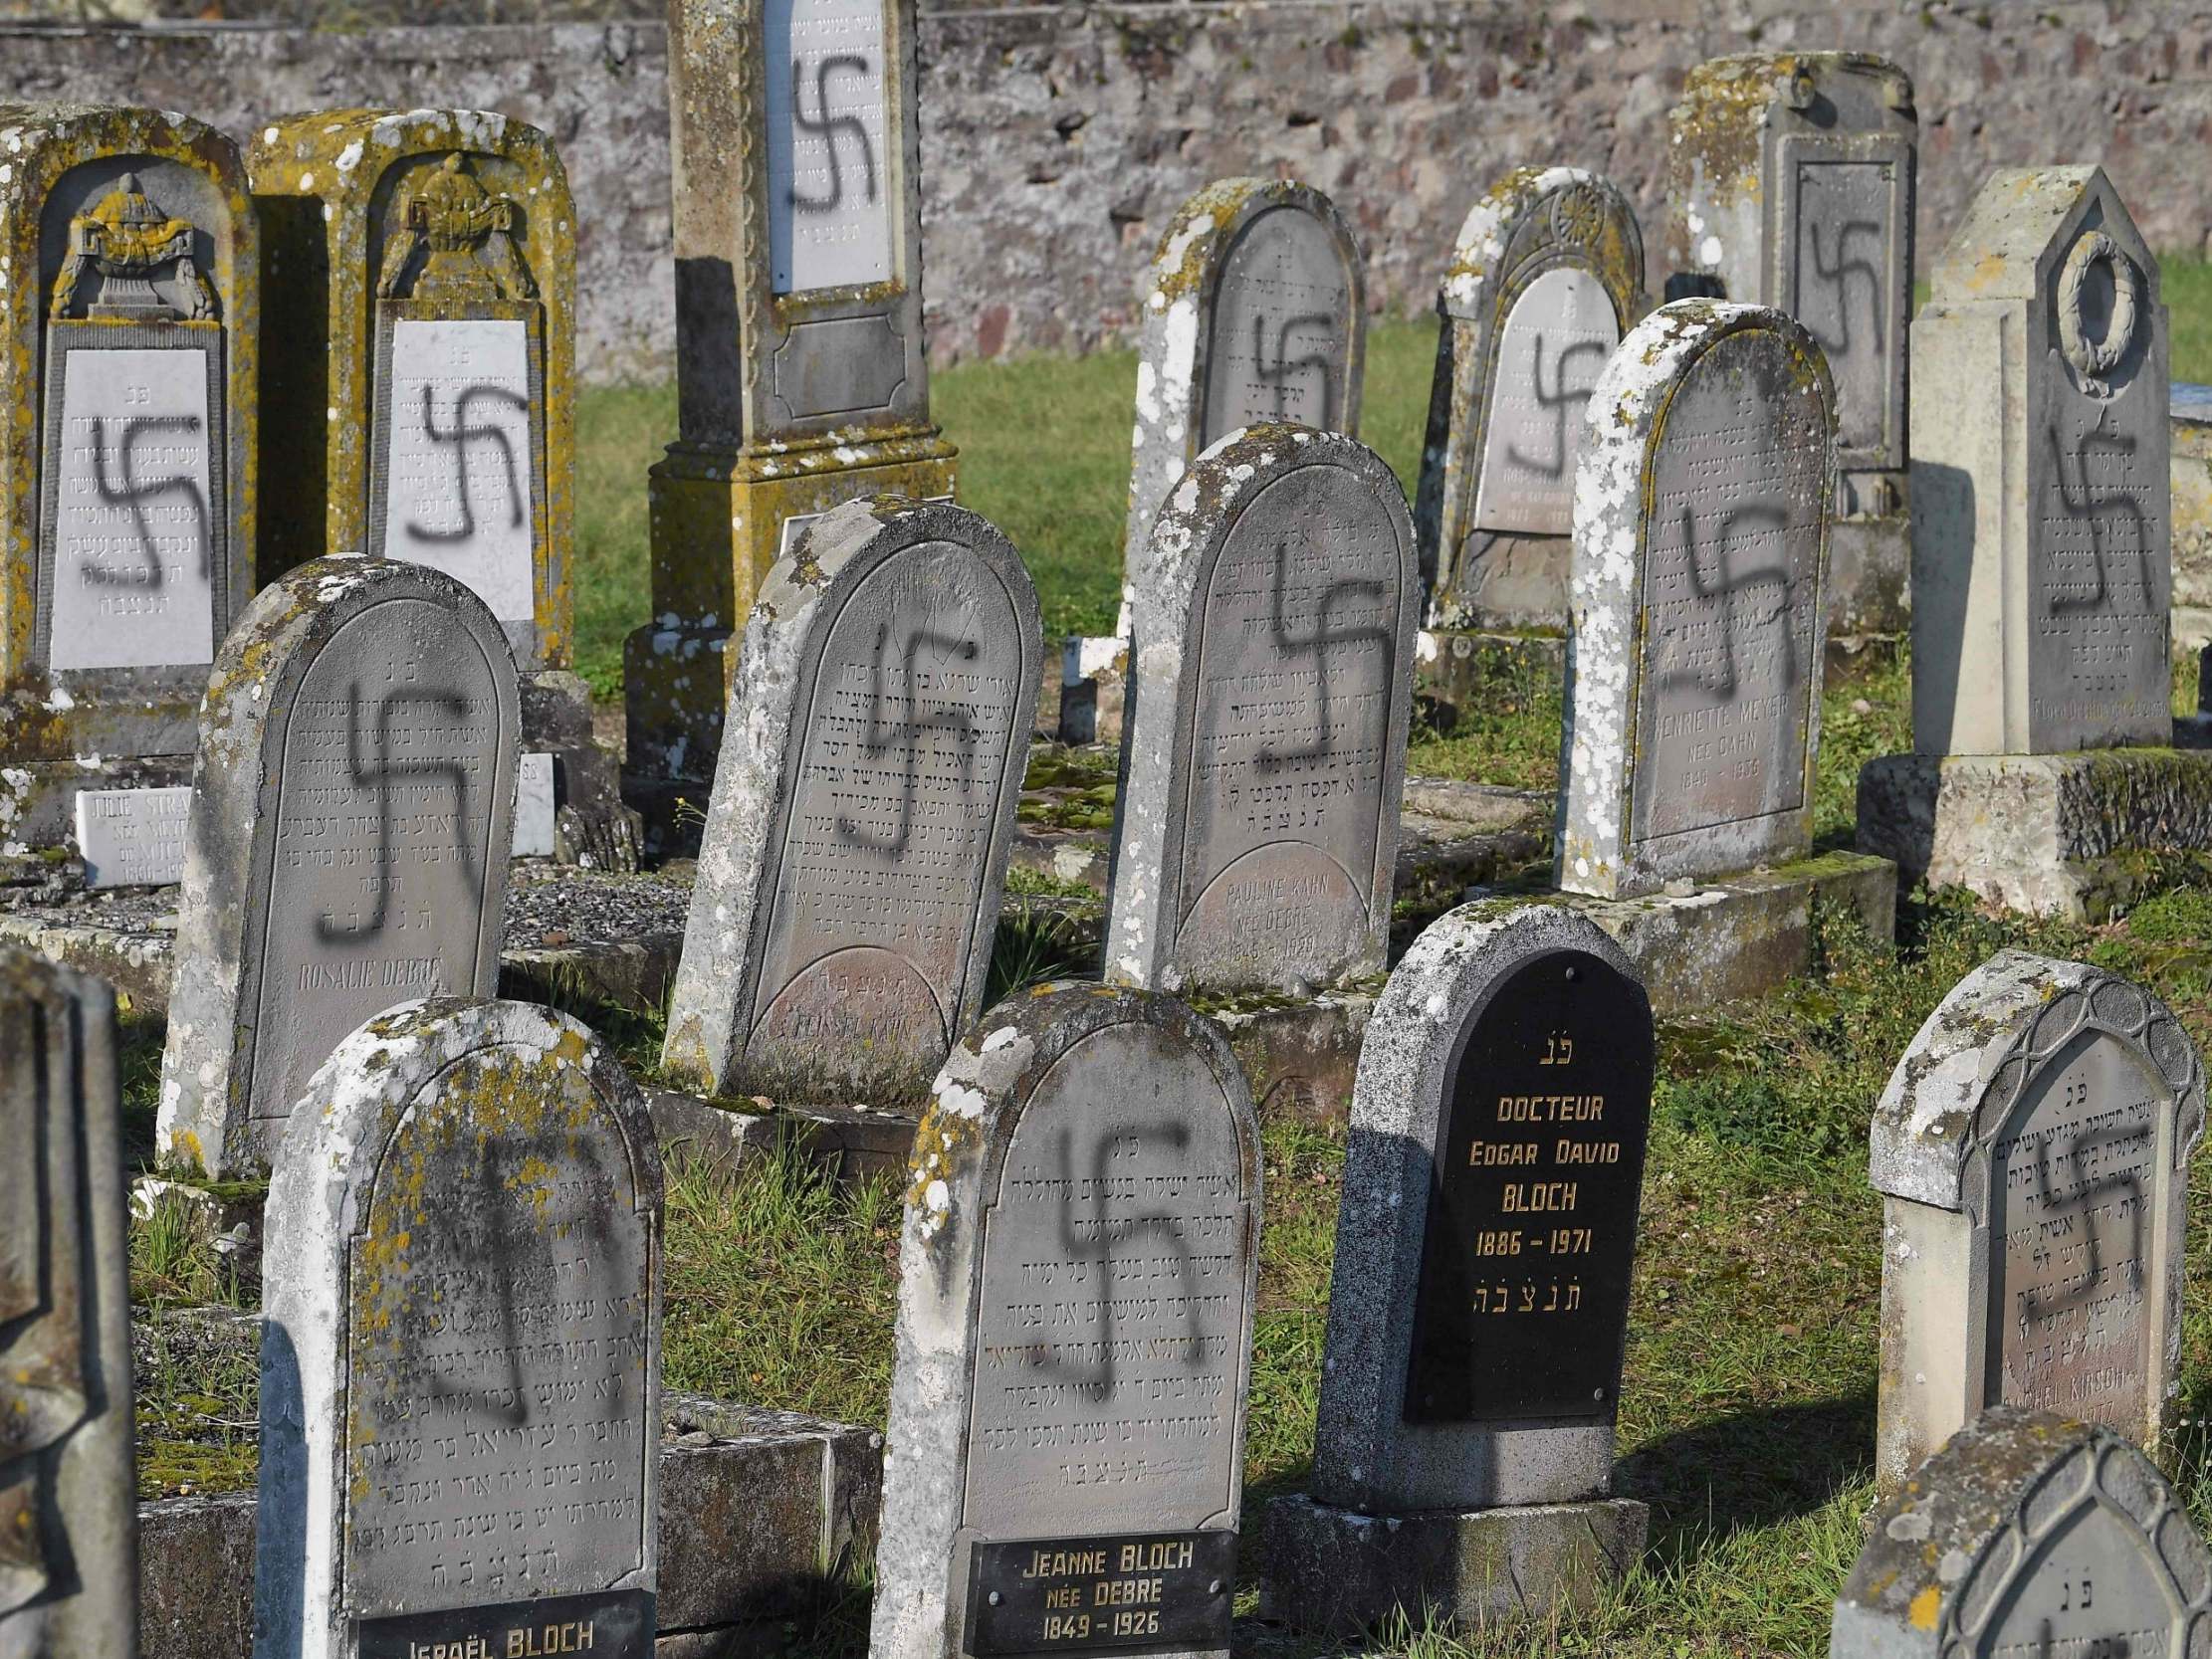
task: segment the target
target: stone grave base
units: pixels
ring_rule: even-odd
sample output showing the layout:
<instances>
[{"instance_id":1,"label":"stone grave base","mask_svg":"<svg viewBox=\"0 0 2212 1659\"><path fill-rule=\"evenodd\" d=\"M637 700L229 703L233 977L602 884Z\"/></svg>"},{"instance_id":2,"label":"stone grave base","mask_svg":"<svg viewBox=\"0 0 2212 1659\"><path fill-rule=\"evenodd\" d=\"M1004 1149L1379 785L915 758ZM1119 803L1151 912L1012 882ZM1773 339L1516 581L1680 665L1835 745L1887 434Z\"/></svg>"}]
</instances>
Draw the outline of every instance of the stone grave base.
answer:
<instances>
[{"instance_id":1,"label":"stone grave base","mask_svg":"<svg viewBox=\"0 0 2212 1659\"><path fill-rule=\"evenodd\" d=\"M1910 518L1904 514L1883 517L1858 516L1835 518L1830 525L1830 607L1826 628L1831 639L1899 634L1909 628Z\"/></svg>"},{"instance_id":2,"label":"stone grave base","mask_svg":"<svg viewBox=\"0 0 2212 1659\"><path fill-rule=\"evenodd\" d=\"M863 1428L671 1392L664 1394L665 1427L660 1452L660 1557L656 1659L719 1659L726 1654L763 1652L780 1644L773 1626L835 1593L836 1581L872 1553L880 1508L881 1436ZM139 1505L140 1659L238 1659L251 1651L256 1506L253 1494L159 1499Z\"/></svg>"},{"instance_id":3,"label":"stone grave base","mask_svg":"<svg viewBox=\"0 0 2212 1659\"><path fill-rule=\"evenodd\" d=\"M1057 733L1060 741L1072 744L1103 743L1119 745L1123 735L1129 663L1127 641L1116 637L1071 635L1064 637L1057 703Z\"/></svg>"},{"instance_id":4,"label":"stone grave base","mask_svg":"<svg viewBox=\"0 0 2212 1659\"><path fill-rule=\"evenodd\" d=\"M839 1181L863 1181L886 1175L903 1178L916 1132L917 1118L861 1106L787 1107L762 1105L759 1110L746 1110L736 1104L711 1102L673 1090L648 1088L644 1092L663 1156L683 1156L721 1172L786 1144L829 1163Z\"/></svg>"},{"instance_id":5,"label":"stone grave base","mask_svg":"<svg viewBox=\"0 0 2212 1659\"><path fill-rule=\"evenodd\" d=\"M1811 966L1811 916L1816 902L1850 907L1878 941L1893 939L1897 869L1886 859L1840 851L1766 870L1706 880L1690 892L1612 900L1550 890L1538 894L1488 894L1502 904L1555 904L1584 914L1617 940L1636 964L1658 1016L1680 1014L1763 993Z\"/></svg>"},{"instance_id":6,"label":"stone grave base","mask_svg":"<svg viewBox=\"0 0 2212 1659\"><path fill-rule=\"evenodd\" d=\"M2212 852L2212 751L2180 748L2134 748L2038 755L1891 755L1873 760L1862 770L1858 794L1858 846L1895 862L1906 884L1924 880L1930 888L1961 887L2011 911L2093 922L2170 877L2173 861Z\"/></svg>"},{"instance_id":7,"label":"stone grave base","mask_svg":"<svg viewBox=\"0 0 2212 1659\"><path fill-rule=\"evenodd\" d=\"M538 670L521 677L522 751L551 753L554 757L556 820L554 855L558 861L605 870L634 871L638 864L641 827L637 816L621 800L619 767L593 735L590 690L578 675L562 670Z\"/></svg>"},{"instance_id":8,"label":"stone grave base","mask_svg":"<svg viewBox=\"0 0 2212 1659\"><path fill-rule=\"evenodd\" d=\"M1425 630L1418 634L1413 687L1417 711L1439 729L1447 730L1473 709L1496 701L1498 684L1525 686L1539 679L1558 685L1564 676L1566 640L1562 633Z\"/></svg>"},{"instance_id":9,"label":"stone grave base","mask_svg":"<svg viewBox=\"0 0 2212 1659\"><path fill-rule=\"evenodd\" d=\"M57 852L65 858L77 852L76 797L87 790L190 786L194 756L187 754L114 758L95 762L65 761L28 763L0 768L0 881L26 879L55 865Z\"/></svg>"},{"instance_id":10,"label":"stone grave base","mask_svg":"<svg viewBox=\"0 0 2212 1659\"><path fill-rule=\"evenodd\" d=\"M1433 1621L1471 1628L1492 1620L1590 1608L1604 1585L1620 1578L1644 1552L1650 1513L1643 1503L1622 1499L1398 1516L1368 1516L1322 1504L1302 1494L1275 1499L1267 1509L1261 1615L1297 1629L1339 1636L1359 1635L1402 1609L1417 1632Z\"/></svg>"}]
</instances>

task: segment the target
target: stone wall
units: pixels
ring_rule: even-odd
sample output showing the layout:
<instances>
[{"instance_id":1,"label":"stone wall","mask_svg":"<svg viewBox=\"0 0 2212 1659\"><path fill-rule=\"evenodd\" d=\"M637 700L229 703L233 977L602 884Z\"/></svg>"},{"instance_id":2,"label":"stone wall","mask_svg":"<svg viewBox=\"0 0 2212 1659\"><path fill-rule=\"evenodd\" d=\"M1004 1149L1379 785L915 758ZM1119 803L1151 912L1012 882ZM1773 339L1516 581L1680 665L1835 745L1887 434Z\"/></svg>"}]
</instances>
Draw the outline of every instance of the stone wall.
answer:
<instances>
[{"instance_id":1,"label":"stone wall","mask_svg":"<svg viewBox=\"0 0 2212 1659\"><path fill-rule=\"evenodd\" d=\"M2088 159L2104 163L2155 247L2201 253L2212 230L2212 0L2006 0L1972 7L1866 0L1161 0L1157 3L927 8L922 42L925 255L934 359L1031 349L1077 349L1129 336L1139 282L1159 229L1185 194L1212 177L1249 171L1295 174L1331 193L1368 246L1372 301L1388 311L1425 308L1463 210L1498 172L1527 161L1573 161L1608 171L1635 200L1656 256L1668 105L1690 64L1729 51L1848 46L1895 58L1916 80L1922 123L1921 257L1930 260L1988 168ZM141 102L191 111L240 136L271 115L305 107L370 103L487 104L550 129L564 151L578 205L581 365L592 380L666 372L673 346L664 36L652 23L372 29L354 34L189 25L139 31L0 28L0 102L64 98Z\"/></svg>"}]
</instances>

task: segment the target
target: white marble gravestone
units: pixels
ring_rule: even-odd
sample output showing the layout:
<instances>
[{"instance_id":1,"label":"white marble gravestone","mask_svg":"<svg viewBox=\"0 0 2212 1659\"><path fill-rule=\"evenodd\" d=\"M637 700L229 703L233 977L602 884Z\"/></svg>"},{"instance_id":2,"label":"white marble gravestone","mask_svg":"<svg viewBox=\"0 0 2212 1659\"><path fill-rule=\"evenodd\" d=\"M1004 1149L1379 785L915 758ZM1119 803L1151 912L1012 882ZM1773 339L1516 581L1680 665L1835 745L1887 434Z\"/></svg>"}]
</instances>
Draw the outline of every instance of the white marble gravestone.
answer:
<instances>
[{"instance_id":1,"label":"white marble gravestone","mask_svg":"<svg viewBox=\"0 0 2212 1659\"><path fill-rule=\"evenodd\" d=\"M839 506L812 525L795 554L774 565L747 625L668 1023L663 1066L712 1093L800 1102L918 1103L953 1042L981 1009L1027 751L1041 653L1035 592L1012 544L980 516L955 506L879 498Z\"/></svg>"},{"instance_id":2,"label":"white marble gravestone","mask_svg":"<svg viewBox=\"0 0 2212 1659\"><path fill-rule=\"evenodd\" d=\"M1195 985L1279 989L1336 982L1382 969L1392 905L1420 588L1410 517L1395 477L1376 455L1346 435L1264 424L1233 434L1198 459L1164 507L1134 585L1134 693L1119 796L1105 970L1109 981L1178 990Z\"/></svg>"},{"instance_id":3,"label":"white marble gravestone","mask_svg":"<svg viewBox=\"0 0 2212 1659\"><path fill-rule=\"evenodd\" d=\"M262 592L225 645L209 685L188 834L158 1130L163 1152L214 1175L242 1172L268 1157L307 1079L347 1032L381 1009L421 995L488 995L496 985L512 840L519 725L517 670L499 625L479 599L449 576L399 561L339 558L303 565Z\"/></svg>"},{"instance_id":4,"label":"white marble gravestone","mask_svg":"<svg viewBox=\"0 0 2212 1659\"><path fill-rule=\"evenodd\" d=\"M2189 1162L2205 1127L2204 1074L2193 1044L2169 1011L2145 991L2087 965L2007 950L1959 982L1928 1019L1894 1072L1873 1116L1870 1180L1885 1197L1878 1482L1890 1489L1985 1407L2000 1403L2090 1417L2154 1450L2162 1445L2181 1355L2184 1226Z\"/></svg>"},{"instance_id":5,"label":"white marble gravestone","mask_svg":"<svg viewBox=\"0 0 2212 1659\"><path fill-rule=\"evenodd\" d=\"M1170 996L1071 984L1028 991L991 1010L950 1055L916 1137L903 1221L897 1347L870 1652L880 1659L983 1659L1060 1649L1226 1655L1233 1593L1260 1206L1259 1139L1244 1078L1218 1029Z\"/></svg>"},{"instance_id":6,"label":"white marble gravestone","mask_svg":"<svg viewBox=\"0 0 2212 1659\"><path fill-rule=\"evenodd\" d=\"M655 1137L640 1094L609 1050L573 1019L521 1003L433 1000L389 1010L345 1038L310 1081L276 1159L266 1218L255 1659L425 1659L425 1655L588 1654L651 1659L655 1634L662 1177Z\"/></svg>"},{"instance_id":7,"label":"white marble gravestone","mask_svg":"<svg viewBox=\"0 0 2212 1659\"><path fill-rule=\"evenodd\" d=\"M113 994L106 985L24 952L0 947L0 1120L13 1149L0 1174L0 1653L11 1659L92 1659L137 1652L136 1530L128 1268Z\"/></svg>"},{"instance_id":8,"label":"white marble gravestone","mask_svg":"<svg viewBox=\"0 0 2212 1659\"><path fill-rule=\"evenodd\" d=\"M1800 325L1774 310L1709 301L1677 301L1640 321L1611 361L1590 402L1576 488L1558 885L1571 892L1619 899L1657 892L1672 879L1719 875L1802 857L1810 850L1813 769L1820 714L1827 521L1833 491L1834 403L1819 350Z\"/></svg>"},{"instance_id":9,"label":"white marble gravestone","mask_svg":"<svg viewBox=\"0 0 2212 1659\"><path fill-rule=\"evenodd\" d=\"M882 0L775 0L764 12L772 290L783 294L878 283L892 276L893 188L889 147L885 11Z\"/></svg>"}]
</instances>

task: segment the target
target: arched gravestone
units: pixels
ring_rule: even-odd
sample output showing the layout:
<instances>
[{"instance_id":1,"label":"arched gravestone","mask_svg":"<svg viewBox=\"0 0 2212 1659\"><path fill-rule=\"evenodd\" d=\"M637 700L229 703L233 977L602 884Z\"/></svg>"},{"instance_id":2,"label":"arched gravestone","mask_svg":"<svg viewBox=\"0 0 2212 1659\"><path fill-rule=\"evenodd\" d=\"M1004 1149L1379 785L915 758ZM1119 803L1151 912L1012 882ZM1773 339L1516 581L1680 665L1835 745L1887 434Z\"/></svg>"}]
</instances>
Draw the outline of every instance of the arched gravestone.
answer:
<instances>
[{"instance_id":1,"label":"arched gravestone","mask_svg":"<svg viewBox=\"0 0 2212 1659\"><path fill-rule=\"evenodd\" d=\"M0 1115L13 1148L0 1173L0 1651L15 1659L81 1659L137 1652L136 1539L127 1251L113 997L108 986L21 951L0 948Z\"/></svg>"},{"instance_id":2,"label":"arched gravestone","mask_svg":"<svg viewBox=\"0 0 2212 1659\"><path fill-rule=\"evenodd\" d=\"M2212 1557L2179 1498L2150 1460L2114 1432L2058 1414L1992 1407L1913 1472L1912 1482L1874 1512L1869 1541L1834 1606L1832 1659L2192 1659L2212 1649Z\"/></svg>"},{"instance_id":3,"label":"arched gravestone","mask_svg":"<svg viewBox=\"0 0 2212 1659\"><path fill-rule=\"evenodd\" d=\"M1391 975L1362 1043L1338 1226L1310 1496L1280 1498L1269 1510L1269 1608L1302 1629L1361 1630L1401 1608L1465 1622L1587 1605L1641 1554L1649 1518L1642 1503L1608 1499L1654 1071L1651 1003L1626 954L1593 922L1556 907L1485 904L1460 908L1426 929ZM1470 1559L1514 1561L1513 1573L1482 1579L1459 1570Z\"/></svg>"},{"instance_id":4,"label":"arched gravestone","mask_svg":"<svg viewBox=\"0 0 2212 1659\"><path fill-rule=\"evenodd\" d=\"M1893 1073L1873 1117L1870 1181L1885 1198L1878 1481L1889 1488L1987 1405L2057 1410L2107 1423L2143 1446L2160 1447L2181 1355L2185 1209L2189 1160L2204 1133L2203 1067L2184 1030L2165 1007L2141 989L2086 965L2007 950L1959 982L1925 1023Z\"/></svg>"},{"instance_id":5,"label":"arched gravestone","mask_svg":"<svg viewBox=\"0 0 2212 1659\"><path fill-rule=\"evenodd\" d=\"M1834 400L1820 350L1801 326L1777 311L1695 299L1664 306L1638 324L1609 363L1590 401L1577 474L1558 886L1574 892L1619 899L1658 892L1669 879L1735 873L1808 853L1824 653L1827 523L1833 493Z\"/></svg>"},{"instance_id":6,"label":"arched gravestone","mask_svg":"<svg viewBox=\"0 0 2212 1659\"><path fill-rule=\"evenodd\" d=\"M1364 361L1364 262L1348 225L1323 193L1292 181L1233 178L1212 183L1185 202L1162 236L1144 309L1124 559L1133 581L1161 508L1193 459L1238 429L1263 422L1286 422L1357 435ZM1126 590L1122 637L1129 632Z\"/></svg>"},{"instance_id":7,"label":"arched gravestone","mask_svg":"<svg viewBox=\"0 0 2212 1659\"><path fill-rule=\"evenodd\" d=\"M949 1057L915 1141L902 1234L897 1349L870 1652L880 1659L983 1659L1052 1650L1225 1655L1233 1591L1260 1204L1259 1138L1244 1079L1219 1030L1172 997L1073 983L1022 994L991 1010Z\"/></svg>"},{"instance_id":8,"label":"arched gravestone","mask_svg":"<svg viewBox=\"0 0 2212 1659\"><path fill-rule=\"evenodd\" d=\"M663 1065L712 1092L798 1101L918 1103L954 1040L981 1008L1026 756L1042 652L1035 593L1013 545L982 517L954 506L879 498L833 509L771 573L747 626L670 1014Z\"/></svg>"},{"instance_id":9,"label":"arched gravestone","mask_svg":"<svg viewBox=\"0 0 2212 1659\"><path fill-rule=\"evenodd\" d=\"M662 1177L655 1138L639 1091L601 1042L569 1017L521 1003L432 1000L389 1010L345 1038L314 1076L278 1156L268 1200L254 1651L257 1659L421 1659L427 1654L574 1653L651 1659L655 1632Z\"/></svg>"},{"instance_id":10,"label":"arched gravestone","mask_svg":"<svg viewBox=\"0 0 2212 1659\"><path fill-rule=\"evenodd\" d=\"M237 151L225 136L189 117L146 109L74 105L0 106L0 843L39 848L69 845L90 810L101 842L151 840L190 774L195 709L216 649L250 592L256 502L248 486L259 382L260 269L258 223ZM115 858L95 854L96 880L112 881ZM135 873L173 881L165 858Z\"/></svg>"},{"instance_id":11,"label":"arched gravestone","mask_svg":"<svg viewBox=\"0 0 2212 1659\"><path fill-rule=\"evenodd\" d=\"M1502 177L1466 215L1438 302L1441 325L1416 511L1433 626L1472 627L1563 622L1574 470L1588 397L1614 347L1644 309L1644 251L1632 208L1611 181L1578 167L1523 167Z\"/></svg>"},{"instance_id":12,"label":"arched gravestone","mask_svg":"<svg viewBox=\"0 0 2212 1659\"><path fill-rule=\"evenodd\" d=\"M158 1126L162 1152L216 1175L245 1171L271 1156L287 1117L316 1068L360 1020L425 993L488 995L496 988L512 828L519 721L516 670L496 618L458 581L424 567L377 559L340 559L305 564L261 592L224 646L207 691L180 908Z\"/></svg>"},{"instance_id":13,"label":"arched gravestone","mask_svg":"<svg viewBox=\"0 0 2212 1659\"><path fill-rule=\"evenodd\" d=\"M1393 892L1420 587L1410 518L1394 475L1374 453L1345 435L1265 424L1233 435L1197 460L1161 515L1135 585L1135 687L1117 816L1106 972L1110 981L1179 990L1186 986L1276 987L1341 980L1382 969Z\"/></svg>"}]
</instances>

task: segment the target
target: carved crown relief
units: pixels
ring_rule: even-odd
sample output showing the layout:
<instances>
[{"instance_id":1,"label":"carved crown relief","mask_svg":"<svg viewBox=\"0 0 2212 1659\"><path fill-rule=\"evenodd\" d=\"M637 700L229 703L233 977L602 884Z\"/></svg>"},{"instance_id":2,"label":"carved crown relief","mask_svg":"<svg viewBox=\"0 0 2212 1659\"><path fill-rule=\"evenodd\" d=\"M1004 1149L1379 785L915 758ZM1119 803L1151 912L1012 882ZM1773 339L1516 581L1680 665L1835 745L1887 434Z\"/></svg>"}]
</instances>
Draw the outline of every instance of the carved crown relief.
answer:
<instances>
[{"instance_id":1,"label":"carved crown relief","mask_svg":"<svg viewBox=\"0 0 2212 1659\"><path fill-rule=\"evenodd\" d=\"M490 192L475 176L466 157L457 151L401 188L377 288L379 298L464 302L533 300L538 292L516 242L522 210L512 198Z\"/></svg>"},{"instance_id":2,"label":"carved crown relief","mask_svg":"<svg viewBox=\"0 0 2212 1659\"><path fill-rule=\"evenodd\" d=\"M50 311L56 319L77 315L115 320L205 320L215 316L214 293L195 262L196 229L189 221L167 215L146 195L135 172L127 172L89 212L73 216L69 228L69 250L56 281Z\"/></svg>"}]
</instances>

